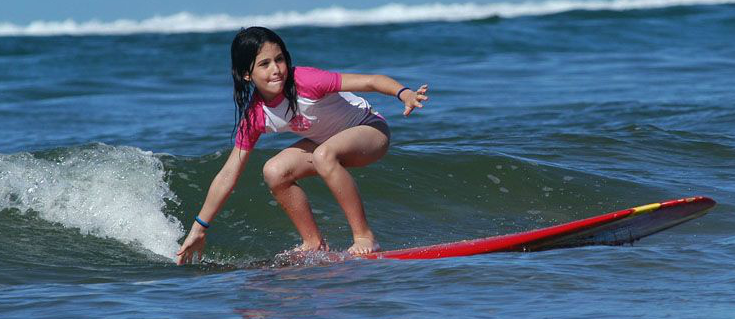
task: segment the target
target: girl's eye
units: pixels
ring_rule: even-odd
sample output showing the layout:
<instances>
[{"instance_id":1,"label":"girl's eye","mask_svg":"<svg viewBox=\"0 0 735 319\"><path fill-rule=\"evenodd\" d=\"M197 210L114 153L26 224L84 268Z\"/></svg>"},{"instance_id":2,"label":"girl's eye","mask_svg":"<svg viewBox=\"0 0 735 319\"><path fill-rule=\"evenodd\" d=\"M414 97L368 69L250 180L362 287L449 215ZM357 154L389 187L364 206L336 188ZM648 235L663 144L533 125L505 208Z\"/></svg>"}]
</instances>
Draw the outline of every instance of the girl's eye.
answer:
<instances>
[{"instance_id":1,"label":"girl's eye","mask_svg":"<svg viewBox=\"0 0 735 319\"><path fill-rule=\"evenodd\" d=\"M282 56L280 56L276 58L276 62L282 62L286 59Z\"/></svg>"}]
</instances>

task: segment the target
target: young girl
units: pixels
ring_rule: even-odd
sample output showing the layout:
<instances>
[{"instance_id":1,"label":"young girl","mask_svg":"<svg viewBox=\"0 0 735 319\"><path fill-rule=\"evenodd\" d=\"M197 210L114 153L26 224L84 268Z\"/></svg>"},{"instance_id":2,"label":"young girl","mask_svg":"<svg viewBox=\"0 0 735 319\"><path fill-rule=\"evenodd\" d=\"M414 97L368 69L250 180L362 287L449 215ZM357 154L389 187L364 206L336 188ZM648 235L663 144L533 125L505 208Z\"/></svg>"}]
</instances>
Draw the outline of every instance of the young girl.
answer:
<instances>
[{"instance_id":1,"label":"young girl","mask_svg":"<svg viewBox=\"0 0 735 319\"><path fill-rule=\"evenodd\" d=\"M272 132L292 132L304 137L268 160L263 168L264 178L273 195L294 223L303 241L297 251L329 250L316 224L305 193L296 182L305 177L318 175L323 179L343 210L352 230L354 243L347 251L352 254L367 254L381 249L368 225L359 192L353 179L345 168L365 166L378 160L388 151L390 131L383 117L373 110L368 102L348 91L378 92L395 96L405 104L404 116L408 116L414 108L423 106L420 102L428 100L426 84L414 92L388 77L381 75L340 74L307 67L293 67L290 54L281 38L271 30L260 27L252 27L238 32L232 43L231 50L234 99L238 109L238 118L235 130L236 143L224 166L211 183L205 202L177 255L177 264L190 263L196 251L200 261L205 243L205 231L232 191L260 134Z\"/></svg>"}]
</instances>

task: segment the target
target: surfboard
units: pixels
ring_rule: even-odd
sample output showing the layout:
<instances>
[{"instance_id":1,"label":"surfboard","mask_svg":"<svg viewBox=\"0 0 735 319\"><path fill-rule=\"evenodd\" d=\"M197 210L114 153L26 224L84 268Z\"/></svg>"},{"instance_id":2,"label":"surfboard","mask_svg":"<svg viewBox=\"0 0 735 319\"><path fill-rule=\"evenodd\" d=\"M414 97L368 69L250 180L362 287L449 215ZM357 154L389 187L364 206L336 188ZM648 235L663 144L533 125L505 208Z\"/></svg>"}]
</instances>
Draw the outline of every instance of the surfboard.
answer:
<instances>
[{"instance_id":1,"label":"surfboard","mask_svg":"<svg viewBox=\"0 0 735 319\"><path fill-rule=\"evenodd\" d=\"M592 245L621 245L634 242L642 238L670 228L703 215L717 203L708 197L700 196L649 204L592 217L563 224L519 233L421 247L379 252L357 257L368 259L430 259L467 256L499 252L528 252L562 248L568 248Z\"/></svg>"}]
</instances>

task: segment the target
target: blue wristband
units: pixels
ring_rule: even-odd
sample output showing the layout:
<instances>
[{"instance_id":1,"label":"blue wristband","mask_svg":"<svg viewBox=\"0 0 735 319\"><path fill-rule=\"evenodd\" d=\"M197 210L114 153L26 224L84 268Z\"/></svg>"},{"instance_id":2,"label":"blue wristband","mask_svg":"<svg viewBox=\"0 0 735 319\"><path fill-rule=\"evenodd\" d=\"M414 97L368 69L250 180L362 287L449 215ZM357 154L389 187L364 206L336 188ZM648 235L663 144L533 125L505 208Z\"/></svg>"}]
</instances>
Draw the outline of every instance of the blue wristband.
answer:
<instances>
[{"instance_id":1,"label":"blue wristband","mask_svg":"<svg viewBox=\"0 0 735 319\"><path fill-rule=\"evenodd\" d=\"M396 95L397 98L401 101L402 101L400 97L400 95L402 92L406 90L411 90L407 87L402 88L401 91L400 89Z\"/></svg>"},{"instance_id":2,"label":"blue wristband","mask_svg":"<svg viewBox=\"0 0 735 319\"><path fill-rule=\"evenodd\" d=\"M210 224L205 222L202 220L197 216L195 217L195 221L205 228L205 229L210 227Z\"/></svg>"}]
</instances>

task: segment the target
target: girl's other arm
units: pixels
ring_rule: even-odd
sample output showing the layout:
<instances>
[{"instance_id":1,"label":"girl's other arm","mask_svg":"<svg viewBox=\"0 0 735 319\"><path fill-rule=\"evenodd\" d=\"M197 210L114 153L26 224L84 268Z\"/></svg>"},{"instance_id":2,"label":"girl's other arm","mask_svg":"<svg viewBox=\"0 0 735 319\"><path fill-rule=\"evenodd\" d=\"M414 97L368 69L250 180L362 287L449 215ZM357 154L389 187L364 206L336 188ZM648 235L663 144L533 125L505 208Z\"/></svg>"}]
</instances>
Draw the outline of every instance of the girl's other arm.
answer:
<instances>
[{"instance_id":1,"label":"girl's other arm","mask_svg":"<svg viewBox=\"0 0 735 319\"><path fill-rule=\"evenodd\" d=\"M250 151L234 147L223 167L213 180L208 191L206 198L201 210L198 215L199 219L207 223L211 223L233 190L249 158ZM179 250L176 254L176 262L179 266L185 263L191 263L196 251L200 262L205 243L205 228L195 220L186 239Z\"/></svg>"},{"instance_id":2,"label":"girl's other arm","mask_svg":"<svg viewBox=\"0 0 735 319\"><path fill-rule=\"evenodd\" d=\"M400 91L405 87L395 80L385 75L375 75L353 74L343 73L341 76L341 91L376 92L394 96L400 92L399 99L404 102L405 108L403 115L407 116L412 112L415 107L424 107L421 102L429 100L426 94L428 90L428 85L424 84L418 90L414 91L410 90L411 89Z\"/></svg>"}]
</instances>

